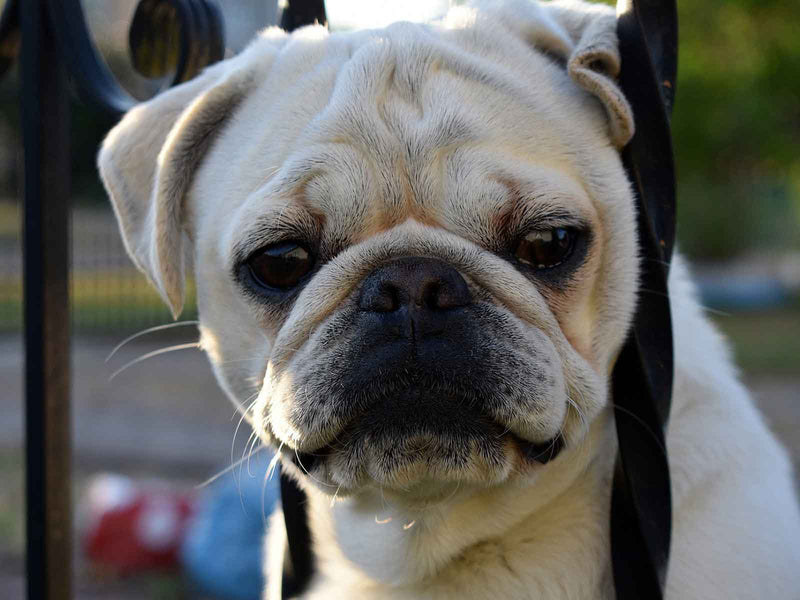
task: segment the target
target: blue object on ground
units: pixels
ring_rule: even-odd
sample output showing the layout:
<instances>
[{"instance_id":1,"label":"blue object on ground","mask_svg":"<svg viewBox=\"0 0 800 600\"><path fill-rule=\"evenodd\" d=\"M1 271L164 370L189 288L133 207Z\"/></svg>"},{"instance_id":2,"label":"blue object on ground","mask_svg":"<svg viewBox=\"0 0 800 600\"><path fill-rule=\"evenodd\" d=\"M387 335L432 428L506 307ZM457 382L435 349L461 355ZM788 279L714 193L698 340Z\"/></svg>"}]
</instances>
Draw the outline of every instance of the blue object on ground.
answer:
<instances>
[{"instance_id":1,"label":"blue object on ground","mask_svg":"<svg viewBox=\"0 0 800 600\"><path fill-rule=\"evenodd\" d=\"M698 283L703 304L712 308L724 310L762 310L779 307L787 303L791 297L789 291L776 279L767 276L709 277L700 277Z\"/></svg>"},{"instance_id":2,"label":"blue object on ground","mask_svg":"<svg viewBox=\"0 0 800 600\"><path fill-rule=\"evenodd\" d=\"M264 586L263 572L263 541L269 517L279 500L280 492L277 472L270 480L266 480L267 470L272 454L264 449L252 456L251 462L246 461L213 483L204 492L181 549L181 559L185 572L202 593L230 600L259 600Z\"/></svg>"}]
</instances>

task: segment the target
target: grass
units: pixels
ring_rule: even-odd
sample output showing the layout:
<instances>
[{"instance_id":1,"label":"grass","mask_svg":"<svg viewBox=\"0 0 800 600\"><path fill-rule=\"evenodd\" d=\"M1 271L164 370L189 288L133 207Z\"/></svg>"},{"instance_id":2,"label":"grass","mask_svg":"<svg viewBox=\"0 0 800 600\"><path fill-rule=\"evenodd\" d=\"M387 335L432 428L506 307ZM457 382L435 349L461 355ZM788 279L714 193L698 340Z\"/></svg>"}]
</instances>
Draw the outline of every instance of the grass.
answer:
<instances>
[{"instance_id":1,"label":"grass","mask_svg":"<svg viewBox=\"0 0 800 600\"><path fill-rule=\"evenodd\" d=\"M6 199L0 199L0 237L14 238L19 234L20 220L20 212L18 202L11 202Z\"/></svg>"},{"instance_id":2,"label":"grass","mask_svg":"<svg viewBox=\"0 0 800 600\"><path fill-rule=\"evenodd\" d=\"M85 273L77 272L72 275L71 295L72 325L77 332L98 333L143 328L151 325L172 322L172 316L158 295L136 270L123 268L114 270L110 269ZM22 317L22 289L20 279L0 281L0 332L14 332L20 330ZM196 291L193 281L188 280L186 290L186 301L182 318L194 318L196 311L195 305Z\"/></svg>"},{"instance_id":3,"label":"grass","mask_svg":"<svg viewBox=\"0 0 800 600\"><path fill-rule=\"evenodd\" d=\"M23 510L24 502L22 457L20 452L5 450L0 450L0 505L0 550L16 555L22 554L24 545L24 515Z\"/></svg>"},{"instance_id":4,"label":"grass","mask_svg":"<svg viewBox=\"0 0 800 600\"><path fill-rule=\"evenodd\" d=\"M744 372L752 374L766 374L800 376L800 306L762 312L740 313L728 315L713 315L713 319L732 344L737 363Z\"/></svg>"}]
</instances>

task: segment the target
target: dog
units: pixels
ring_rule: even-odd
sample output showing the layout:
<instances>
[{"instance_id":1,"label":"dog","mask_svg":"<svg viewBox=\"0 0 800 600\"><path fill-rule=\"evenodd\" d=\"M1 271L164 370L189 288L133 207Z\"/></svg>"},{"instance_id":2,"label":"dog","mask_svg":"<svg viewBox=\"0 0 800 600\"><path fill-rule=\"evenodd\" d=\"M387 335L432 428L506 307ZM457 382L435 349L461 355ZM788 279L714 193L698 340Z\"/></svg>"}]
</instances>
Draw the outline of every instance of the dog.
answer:
<instances>
[{"instance_id":1,"label":"dog","mask_svg":"<svg viewBox=\"0 0 800 600\"><path fill-rule=\"evenodd\" d=\"M381 29L336 34L312 25L291 34L268 28L242 52L130 111L106 138L97 160L128 251L177 316L183 303L185 265L190 264L196 281L201 340L220 385L307 493L316 569L304 598L614 598L609 535L610 497L616 442L608 381L636 309L639 270L634 199L619 154L635 130L631 108L617 85L620 66L613 10L585 2L508 2L455 8L434 24L397 23ZM683 259L673 258L669 282L675 345L674 397L667 438L674 513L667 599L800 598L800 518L790 462L739 381L724 341L703 314ZM268 557L280 557L286 534L279 517L271 525ZM280 581L280 564L268 564L268 582Z\"/></svg>"}]
</instances>

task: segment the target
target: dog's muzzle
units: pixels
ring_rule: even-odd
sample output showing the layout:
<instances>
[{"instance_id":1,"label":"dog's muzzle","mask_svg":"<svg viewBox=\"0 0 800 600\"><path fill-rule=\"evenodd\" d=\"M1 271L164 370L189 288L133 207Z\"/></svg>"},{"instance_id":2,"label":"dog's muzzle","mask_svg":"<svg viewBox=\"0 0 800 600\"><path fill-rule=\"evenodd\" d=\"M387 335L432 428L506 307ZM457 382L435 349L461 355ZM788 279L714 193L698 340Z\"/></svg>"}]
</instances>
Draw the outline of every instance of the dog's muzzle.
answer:
<instances>
[{"instance_id":1,"label":"dog's muzzle","mask_svg":"<svg viewBox=\"0 0 800 600\"><path fill-rule=\"evenodd\" d=\"M560 436L536 442L514 435L504 417L503 402L521 411L525 392L506 384L523 370L503 360L493 343L494 317L475 299L468 283L452 265L432 257L401 257L379 266L363 280L351 324L354 342L349 343L349 357L340 366L338 384L330 385L330 394L341 400L329 400L340 408L347 403L351 407L348 422L330 447L317 449L314 454L318 457L343 452L353 457L376 453L393 465L425 459L440 464L468 464L472 450L499 457L510 441L526 461L544 463L557 456L564 444Z\"/></svg>"}]
</instances>

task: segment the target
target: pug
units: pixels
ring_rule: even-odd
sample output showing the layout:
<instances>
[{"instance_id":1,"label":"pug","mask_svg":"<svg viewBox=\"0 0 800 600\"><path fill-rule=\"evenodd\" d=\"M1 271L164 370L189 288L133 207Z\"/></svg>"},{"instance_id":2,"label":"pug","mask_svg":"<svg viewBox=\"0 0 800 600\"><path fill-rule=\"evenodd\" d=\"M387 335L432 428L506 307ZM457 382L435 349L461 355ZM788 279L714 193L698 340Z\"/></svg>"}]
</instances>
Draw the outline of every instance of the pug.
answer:
<instances>
[{"instance_id":1,"label":"pug","mask_svg":"<svg viewBox=\"0 0 800 600\"><path fill-rule=\"evenodd\" d=\"M104 140L98 166L112 202L127 250L177 316L182 307L187 263L196 281L201 340L221 387L307 493L316 570L303 599L613 598L609 533L610 494L616 447L609 378L637 306L639 268L634 200L619 154L634 132L633 114L616 81L620 70L614 12L605 6L576 2L511 2L454 8L434 24L397 23L383 29L336 34L314 25L289 34L274 28L265 30L243 52L130 111ZM667 435L674 511L673 547L665 589L668 599L800 598L800 518L790 462L739 382L725 342L704 316L682 258L674 257L669 283L676 357L673 406ZM281 548L286 531L276 518L269 543ZM279 582L280 565L267 565L269 582Z\"/></svg>"}]
</instances>

